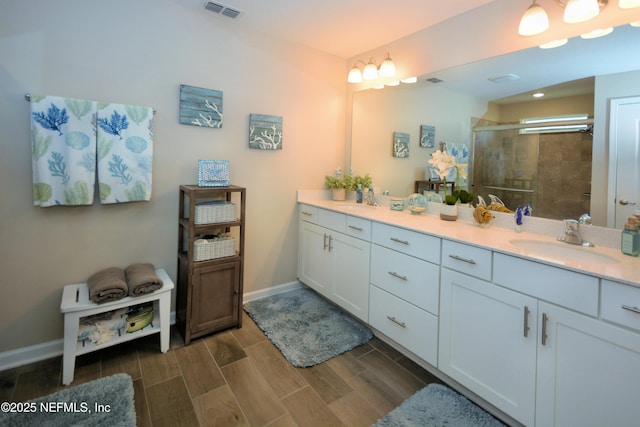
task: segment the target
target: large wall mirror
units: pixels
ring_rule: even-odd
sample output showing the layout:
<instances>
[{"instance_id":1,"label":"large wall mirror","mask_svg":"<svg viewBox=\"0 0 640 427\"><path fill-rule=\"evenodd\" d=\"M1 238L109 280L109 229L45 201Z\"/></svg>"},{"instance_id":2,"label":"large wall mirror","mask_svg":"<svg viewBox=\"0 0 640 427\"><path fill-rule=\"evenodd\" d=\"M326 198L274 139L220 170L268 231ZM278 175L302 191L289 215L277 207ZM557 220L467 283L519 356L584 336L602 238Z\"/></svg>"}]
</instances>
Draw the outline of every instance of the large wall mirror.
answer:
<instances>
[{"instance_id":1,"label":"large wall mirror","mask_svg":"<svg viewBox=\"0 0 640 427\"><path fill-rule=\"evenodd\" d=\"M475 192L479 166L474 169L474 160L484 155L485 166L490 163L488 157L498 158L485 174L502 176L503 181L489 189L478 187L483 196L487 192L498 193L502 185L518 196L510 203L527 202L528 195L540 193L545 187L548 201L536 204L534 215L555 219L573 217L580 211L591 213L595 225L614 227L610 176L615 177L615 164L610 164L609 130L610 103L612 99L640 96L640 55L634 54L640 45L640 28L624 25L605 37L593 39L573 38L563 46L552 49L533 48L422 76L415 83L356 92L353 96L351 152L351 169L358 174L371 173L377 189L402 198L414 192L415 182L427 178L427 161L441 141L456 147L467 146L470 152L469 184ZM589 128L569 141L560 134L530 135L527 140L497 154L497 145L504 145L517 139L520 131L511 129L504 133L488 126L518 123L521 118L553 116L587 112ZM564 157L565 161L580 160L580 164L566 163L565 169L583 168L581 177L552 175L548 161ZM393 153L394 133L409 134L409 157L395 157ZM545 178L537 183L526 182L531 177L530 165L525 164L528 159L538 161L536 178ZM421 128L425 125L435 128L433 144L421 138ZM474 151L474 140L486 141L491 136L494 146ZM540 90L546 93L543 98L533 99L532 94ZM473 132L483 125L490 133Z\"/></svg>"}]
</instances>

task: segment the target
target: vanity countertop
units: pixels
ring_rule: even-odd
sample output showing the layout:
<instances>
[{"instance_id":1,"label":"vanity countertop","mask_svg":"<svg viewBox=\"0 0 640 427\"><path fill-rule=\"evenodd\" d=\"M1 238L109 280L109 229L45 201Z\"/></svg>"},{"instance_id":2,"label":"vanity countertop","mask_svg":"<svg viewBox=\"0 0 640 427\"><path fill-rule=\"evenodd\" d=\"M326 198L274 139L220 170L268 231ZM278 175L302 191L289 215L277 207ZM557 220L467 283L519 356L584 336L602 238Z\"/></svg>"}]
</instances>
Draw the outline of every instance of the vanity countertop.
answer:
<instances>
[{"instance_id":1,"label":"vanity countertop","mask_svg":"<svg viewBox=\"0 0 640 427\"><path fill-rule=\"evenodd\" d=\"M446 221L440 219L437 215L430 214L412 215L409 210L393 211L387 206L370 207L350 201L332 201L299 193L297 202L306 204L411 230L473 245L509 255L531 260L541 263L620 282L640 287L640 258L624 255L620 250L602 246L586 248L559 242L553 237L525 231L517 232L513 229L505 228L492 225L485 227L468 220ZM537 242L570 246L577 251L584 251L603 257L603 262L568 258L547 254L535 248ZM562 227L562 221L555 221ZM563 231L560 227L558 235ZM518 241L525 244L518 245Z\"/></svg>"}]
</instances>

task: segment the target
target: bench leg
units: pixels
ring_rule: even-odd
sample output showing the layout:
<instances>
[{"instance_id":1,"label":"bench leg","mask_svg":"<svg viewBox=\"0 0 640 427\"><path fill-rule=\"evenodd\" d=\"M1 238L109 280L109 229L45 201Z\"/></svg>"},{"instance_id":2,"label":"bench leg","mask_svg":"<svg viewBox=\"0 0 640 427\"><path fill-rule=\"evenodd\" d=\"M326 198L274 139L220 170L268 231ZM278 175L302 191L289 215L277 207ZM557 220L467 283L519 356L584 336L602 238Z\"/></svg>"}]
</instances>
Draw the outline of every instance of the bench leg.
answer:
<instances>
[{"instance_id":1,"label":"bench leg","mask_svg":"<svg viewBox=\"0 0 640 427\"><path fill-rule=\"evenodd\" d=\"M170 314L171 292L166 292L159 296L160 324L160 342L161 352L164 353L169 350L170 336Z\"/></svg>"},{"instance_id":2,"label":"bench leg","mask_svg":"<svg viewBox=\"0 0 640 427\"><path fill-rule=\"evenodd\" d=\"M63 357L63 367L62 384L66 386L70 384L73 381L74 375L76 352L77 341L79 326L79 315L75 314L65 314L64 321L64 334Z\"/></svg>"}]
</instances>

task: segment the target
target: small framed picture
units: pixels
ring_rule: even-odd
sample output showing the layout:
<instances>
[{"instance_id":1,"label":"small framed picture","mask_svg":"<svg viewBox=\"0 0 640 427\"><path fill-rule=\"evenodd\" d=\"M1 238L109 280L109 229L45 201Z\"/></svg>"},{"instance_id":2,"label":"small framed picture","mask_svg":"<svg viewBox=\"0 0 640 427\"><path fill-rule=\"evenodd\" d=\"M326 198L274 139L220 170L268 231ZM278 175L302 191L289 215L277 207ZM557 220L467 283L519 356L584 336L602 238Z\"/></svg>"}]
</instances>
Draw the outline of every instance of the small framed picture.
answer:
<instances>
[{"instance_id":1,"label":"small framed picture","mask_svg":"<svg viewBox=\"0 0 640 427\"><path fill-rule=\"evenodd\" d=\"M394 132L393 137L393 157L404 158L409 157L409 142L410 136L408 133L398 132Z\"/></svg>"},{"instance_id":2,"label":"small framed picture","mask_svg":"<svg viewBox=\"0 0 640 427\"><path fill-rule=\"evenodd\" d=\"M420 146L424 148L433 148L435 141L435 127L428 125L421 125L420 130Z\"/></svg>"}]
</instances>

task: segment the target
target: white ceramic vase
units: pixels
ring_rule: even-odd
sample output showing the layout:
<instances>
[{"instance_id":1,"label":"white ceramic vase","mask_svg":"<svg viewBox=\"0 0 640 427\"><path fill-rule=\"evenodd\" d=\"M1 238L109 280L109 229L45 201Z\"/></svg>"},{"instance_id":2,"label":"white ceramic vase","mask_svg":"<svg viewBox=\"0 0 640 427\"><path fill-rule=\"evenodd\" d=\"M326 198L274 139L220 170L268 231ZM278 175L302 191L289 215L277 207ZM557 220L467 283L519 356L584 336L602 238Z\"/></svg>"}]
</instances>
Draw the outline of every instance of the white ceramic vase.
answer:
<instances>
[{"instance_id":1,"label":"white ceramic vase","mask_svg":"<svg viewBox=\"0 0 640 427\"><path fill-rule=\"evenodd\" d=\"M440 219L443 220L452 221L456 221L458 217L458 209L457 205L452 205L444 204L441 206L440 215Z\"/></svg>"}]
</instances>

